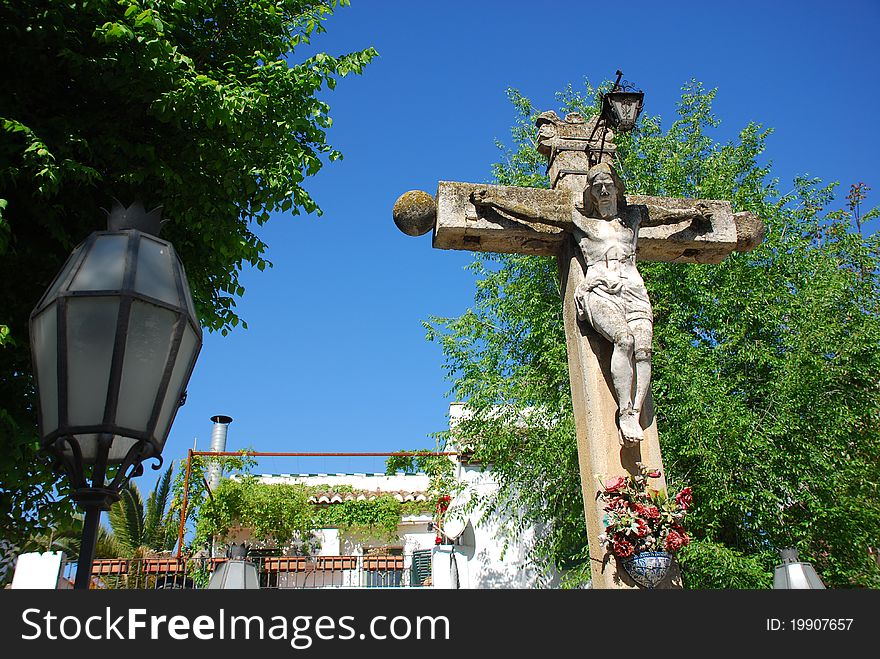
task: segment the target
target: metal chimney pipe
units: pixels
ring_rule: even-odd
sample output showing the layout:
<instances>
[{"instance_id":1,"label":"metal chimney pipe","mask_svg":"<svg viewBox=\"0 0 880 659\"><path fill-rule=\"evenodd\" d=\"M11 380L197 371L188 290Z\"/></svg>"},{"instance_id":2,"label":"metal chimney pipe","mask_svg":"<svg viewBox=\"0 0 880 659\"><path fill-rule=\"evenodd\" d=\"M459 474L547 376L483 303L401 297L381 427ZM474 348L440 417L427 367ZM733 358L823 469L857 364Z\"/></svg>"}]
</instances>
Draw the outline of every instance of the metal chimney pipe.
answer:
<instances>
[{"instance_id":1,"label":"metal chimney pipe","mask_svg":"<svg viewBox=\"0 0 880 659\"><path fill-rule=\"evenodd\" d=\"M224 452L226 449L226 445L228 425L234 420L231 417L223 415L216 415L210 418L214 424L212 432L210 451L215 452ZM210 489L213 490L217 488L222 474L222 470L219 464L212 464L208 466L207 474L207 478Z\"/></svg>"}]
</instances>

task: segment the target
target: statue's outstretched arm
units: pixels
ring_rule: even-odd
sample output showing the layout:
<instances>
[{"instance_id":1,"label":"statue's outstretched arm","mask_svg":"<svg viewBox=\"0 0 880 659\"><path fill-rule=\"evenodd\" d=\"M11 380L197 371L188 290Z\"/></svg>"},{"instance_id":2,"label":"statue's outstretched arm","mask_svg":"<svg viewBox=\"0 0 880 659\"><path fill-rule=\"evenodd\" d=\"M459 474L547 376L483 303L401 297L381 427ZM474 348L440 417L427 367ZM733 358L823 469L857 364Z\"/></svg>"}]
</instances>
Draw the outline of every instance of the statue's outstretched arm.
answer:
<instances>
[{"instance_id":1,"label":"statue's outstretched arm","mask_svg":"<svg viewBox=\"0 0 880 659\"><path fill-rule=\"evenodd\" d=\"M519 203L493 194L491 190L483 188L472 192L469 199L476 207L493 208L510 215L512 219L545 224L565 229L570 229L570 222L566 223L546 217L554 213L546 212L541 212L541 208Z\"/></svg>"},{"instance_id":2,"label":"statue's outstretched arm","mask_svg":"<svg viewBox=\"0 0 880 659\"><path fill-rule=\"evenodd\" d=\"M691 220L700 228L707 229L711 227L712 213L711 209L707 204L700 202L693 208L668 208L652 204L646 204L648 211L648 217L641 222L641 226L656 226L676 223L684 221Z\"/></svg>"}]
</instances>

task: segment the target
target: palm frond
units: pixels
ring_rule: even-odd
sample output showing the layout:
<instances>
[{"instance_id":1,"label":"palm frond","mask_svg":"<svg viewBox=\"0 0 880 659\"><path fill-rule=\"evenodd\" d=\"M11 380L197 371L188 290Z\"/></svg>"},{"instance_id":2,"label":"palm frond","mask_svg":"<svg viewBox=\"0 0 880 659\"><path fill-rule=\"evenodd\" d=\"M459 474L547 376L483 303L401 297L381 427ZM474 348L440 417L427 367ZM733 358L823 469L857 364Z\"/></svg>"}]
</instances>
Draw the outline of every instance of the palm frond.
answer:
<instances>
[{"instance_id":1,"label":"palm frond","mask_svg":"<svg viewBox=\"0 0 880 659\"><path fill-rule=\"evenodd\" d=\"M155 549L164 549L166 532L167 517L165 513L171 489L171 479L173 466L170 466L156 484L147 501L145 521L145 530L143 540L143 544Z\"/></svg>"},{"instance_id":2,"label":"palm frond","mask_svg":"<svg viewBox=\"0 0 880 659\"><path fill-rule=\"evenodd\" d=\"M111 528L122 550L129 552L133 551L143 543L145 526L145 519L144 504L138 489L134 483L129 482L122 490L120 499L111 506L108 516Z\"/></svg>"}]
</instances>

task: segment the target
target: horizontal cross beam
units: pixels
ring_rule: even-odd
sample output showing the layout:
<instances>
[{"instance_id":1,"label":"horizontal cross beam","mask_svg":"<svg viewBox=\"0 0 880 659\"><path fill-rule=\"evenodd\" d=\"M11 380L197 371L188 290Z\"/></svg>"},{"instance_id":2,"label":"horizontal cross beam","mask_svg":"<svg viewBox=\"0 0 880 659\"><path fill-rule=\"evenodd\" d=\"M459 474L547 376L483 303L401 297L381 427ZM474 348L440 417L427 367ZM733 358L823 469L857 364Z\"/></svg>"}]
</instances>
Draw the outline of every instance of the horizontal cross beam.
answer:
<instances>
[{"instance_id":1,"label":"horizontal cross beam","mask_svg":"<svg viewBox=\"0 0 880 659\"><path fill-rule=\"evenodd\" d=\"M511 202L530 209L534 215L559 223L572 223L571 216L580 200L574 200L572 191L440 181L436 199L437 213L433 239L434 248L539 255L559 255L567 231L557 226L512 219L495 209L476 208L470 199L471 192L487 189ZM730 202L718 200L675 199L641 195L627 195L627 202L629 207L638 207L644 219L639 234L637 256L640 260L691 263L718 263L732 251L747 252L761 241L763 230L762 223L752 213L734 213ZM650 226L651 215L666 209L691 209L702 203L711 210L711 221L708 226L696 227L690 219L678 223Z\"/></svg>"}]
</instances>

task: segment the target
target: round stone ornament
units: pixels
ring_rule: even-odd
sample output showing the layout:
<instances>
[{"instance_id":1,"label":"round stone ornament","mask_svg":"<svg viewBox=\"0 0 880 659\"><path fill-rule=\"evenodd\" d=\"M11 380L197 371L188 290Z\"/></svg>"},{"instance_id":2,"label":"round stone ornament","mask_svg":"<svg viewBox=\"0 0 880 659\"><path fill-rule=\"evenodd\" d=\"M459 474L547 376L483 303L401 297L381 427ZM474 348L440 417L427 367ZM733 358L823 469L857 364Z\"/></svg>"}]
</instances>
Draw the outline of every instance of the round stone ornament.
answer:
<instances>
[{"instance_id":1,"label":"round stone ornament","mask_svg":"<svg viewBox=\"0 0 880 659\"><path fill-rule=\"evenodd\" d=\"M424 191L416 190L411 190L400 196L395 203L392 211L395 224L402 232L410 236L419 236L431 231L436 220L436 204L432 196Z\"/></svg>"}]
</instances>

